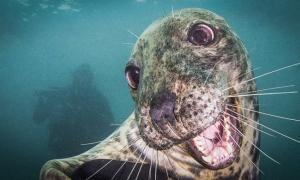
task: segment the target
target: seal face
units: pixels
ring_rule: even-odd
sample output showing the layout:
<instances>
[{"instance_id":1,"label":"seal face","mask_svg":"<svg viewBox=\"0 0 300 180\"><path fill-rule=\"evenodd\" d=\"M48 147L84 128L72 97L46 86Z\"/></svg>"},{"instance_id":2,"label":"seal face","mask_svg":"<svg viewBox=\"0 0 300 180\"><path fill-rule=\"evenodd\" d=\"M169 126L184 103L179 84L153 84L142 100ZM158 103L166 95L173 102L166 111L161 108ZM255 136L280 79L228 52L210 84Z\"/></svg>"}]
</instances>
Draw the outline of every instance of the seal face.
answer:
<instances>
[{"instance_id":1,"label":"seal face","mask_svg":"<svg viewBox=\"0 0 300 180\"><path fill-rule=\"evenodd\" d=\"M150 147L160 150L168 149L176 145L184 145L185 150L199 162L210 169L217 169L227 167L235 160L242 142L242 133L245 128L238 117L238 113L242 113L239 107L245 101L232 96L246 89L240 84L240 80L253 77L251 71L247 75L241 76L250 66L246 52L240 40L230 28L223 18L209 11L197 9L187 9L181 11L180 16L168 16L157 21L148 28L141 36L135 46L129 62L126 68L126 75L136 106L135 113L140 133L144 140ZM247 90L256 88L253 81L252 86L248 86ZM253 102L255 98L247 101Z\"/></svg>"}]
</instances>

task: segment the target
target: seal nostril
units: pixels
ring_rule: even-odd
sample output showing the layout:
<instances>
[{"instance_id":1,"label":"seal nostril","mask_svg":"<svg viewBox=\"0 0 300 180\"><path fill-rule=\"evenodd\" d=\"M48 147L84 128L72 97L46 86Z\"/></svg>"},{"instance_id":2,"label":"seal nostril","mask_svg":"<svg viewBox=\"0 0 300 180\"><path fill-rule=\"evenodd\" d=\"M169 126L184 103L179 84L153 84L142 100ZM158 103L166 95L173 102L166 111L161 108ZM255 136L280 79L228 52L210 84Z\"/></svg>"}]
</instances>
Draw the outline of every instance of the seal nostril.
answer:
<instances>
[{"instance_id":1,"label":"seal nostril","mask_svg":"<svg viewBox=\"0 0 300 180\"><path fill-rule=\"evenodd\" d=\"M174 125L175 121L174 111L175 107L176 96L174 93L170 92L167 90L162 90L164 91L159 91L153 98L150 104L150 116L152 120L157 126L161 126L161 127L158 128L164 129L163 125L164 127L167 123L168 122Z\"/></svg>"}]
</instances>

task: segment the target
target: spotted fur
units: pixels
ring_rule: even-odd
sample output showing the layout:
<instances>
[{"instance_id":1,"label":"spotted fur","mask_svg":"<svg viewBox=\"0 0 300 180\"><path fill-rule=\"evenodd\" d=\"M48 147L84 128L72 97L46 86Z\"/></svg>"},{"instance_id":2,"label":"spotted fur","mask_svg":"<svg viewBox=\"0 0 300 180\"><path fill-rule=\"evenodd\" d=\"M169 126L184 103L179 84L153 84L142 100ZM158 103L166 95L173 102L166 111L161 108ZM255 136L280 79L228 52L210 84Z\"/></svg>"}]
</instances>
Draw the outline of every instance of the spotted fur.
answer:
<instances>
[{"instance_id":1,"label":"spotted fur","mask_svg":"<svg viewBox=\"0 0 300 180\"><path fill-rule=\"evenodd\" d=\"M257 168L259 164L259 153L250 142L259 145L259 132L240 122L240 129L247 139L242 138L239 151L234 162L226 167L214 170L207 168L194 158L188 147L186 146L185 141L195 136L213 123L222 110L227 95L244 93L256 90L255 81L250 81L246 83L241 83L253 78L250 62L246 51L241 41L228 25L223 18L209 11L201 9L184 9L154 22L139 38L134 48L128 64L134 64L141 69L139 86L137 90L131 89L131 93L136 105L135 112L124 122L120 128L102 142L87 152L71 158L51 160L46 163L41 170L40 179L69 179L73 171L82 164L94 159L108 159L141 162L140 155L142 153L146 163L156 165L162 170L166 169L169 173L170 179L258 179L260 174ZM216 40L208 47L193 46L187 39L189 28L196 23L204 23L213 27L216 34ZM258 101L256 96L237 98L237 111L241 114L238 118L254 127L258 125L246 119L258 120L258 114L245 109L258 110ZM174 117L162 117L155 111L162 106L161 101L174 103ZM227 87L229 91L221 91ZM251 159L255 165L250 162Z\"/></svg>"}]
</instances>

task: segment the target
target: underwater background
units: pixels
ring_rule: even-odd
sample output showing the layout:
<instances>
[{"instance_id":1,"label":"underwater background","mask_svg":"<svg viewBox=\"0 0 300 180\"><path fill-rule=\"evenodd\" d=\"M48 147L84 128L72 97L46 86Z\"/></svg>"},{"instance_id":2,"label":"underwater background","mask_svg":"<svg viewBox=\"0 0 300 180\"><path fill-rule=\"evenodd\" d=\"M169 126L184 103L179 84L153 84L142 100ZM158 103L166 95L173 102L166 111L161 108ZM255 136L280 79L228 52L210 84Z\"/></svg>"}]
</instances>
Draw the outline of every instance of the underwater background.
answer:
<instances>
[{"instance_id":1,"label":"underwater background","mask_svg":"<svg viewBox=\"0 0 300 180\"><path fill-rule=\"evenodd\" d=\"M74 155L89 149L94 145L84 146L79 144L101 140L117 127L113 125L124 121L133 110L134 106L124 76L124 68L136 39L130 32L140 35L144 29L156 19L170 13L172 8L176 9L192 7L208 9L224 17L243 41L252 59L253 68L260 68L255 71L256 76L300 61L300 1L294 0L250 0L246 1L224 0L167 0L163 1L147 0L124 0L120 1L98 0L2 0L0 4L0 158L0 179L6 180L23 179L38 179L39 171L44 162L50 159ZM262 155L260 169L264 172L260 179L300 179L300 144L279 136L271 137L262 134L261 143L262 150L281 163L279 165ZM295 94L284 95L260 96L260 111L293 118L300 119L300 94ZM300 67L294 67L257 79L258 89L289 85L297 85L283 90L292 91L300 89ZM273 128L296 139L300 139L300 123L261 115L261 123Z\"/></svg>"}]
</instances>

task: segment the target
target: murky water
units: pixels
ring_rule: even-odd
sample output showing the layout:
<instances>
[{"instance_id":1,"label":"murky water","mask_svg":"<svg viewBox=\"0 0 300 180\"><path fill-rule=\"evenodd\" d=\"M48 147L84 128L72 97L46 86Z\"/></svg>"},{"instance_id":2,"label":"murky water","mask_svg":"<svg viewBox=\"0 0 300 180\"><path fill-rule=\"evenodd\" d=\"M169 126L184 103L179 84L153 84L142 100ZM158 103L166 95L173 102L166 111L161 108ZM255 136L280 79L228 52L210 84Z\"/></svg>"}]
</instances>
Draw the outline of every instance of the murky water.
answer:
<instances>
[{"instance_id":1,"label":"murky water","mask_svg":"<svg viewBox=\"0 0 300 180\"><path fill-rule=\"evenodd\" d=\"M0 165L1 179L37 179L40 167L46 160L76 153L83 150L79 143L100 140L105 134L90 133L86 129L86 139L81 139L75 136L74 132L80 127L85 128L97 128L93 124L76 117L83 115L73 112L83 112L84 107L90 109L94 102L88 101L88 105L76 97L87 98L79 96L77 91L71 92L67 89L74 84L74 72L83 64L89 64L92 75L92 87L96 89L93 93L100 96L107 109L101 111L105 116L102 123L109 118L109 123L118 123L125 119L133 109L133 104L124 77L124 66L129 56L132 46L136 39L127 30L140 34L154 20L170 12L172 8L177 9L189 7L196 7L208 9L217 13L225 18L244 42L250 54L254 68L261 67L254 73L258 75L288 65L299 62L300 36L300 2L295 0L286 1L258 0L254 1L212 0L161 1L147 0L113 1L53 0L13 0L0 2L0 123L1 161ZM300 145L278 136L274 138L262 135L261 145L263 150L282 164L278 165L262 155L261 161L262 179L300 179ZM284 95L260 96L261 111L293 118L300 118L300 94L294 94ZM297 85L286 90L299 90L300 84L299 74L300 67L295 67L257 79L258 88L261 89L287 85ZM300 123L274 118L262 115L261 122L277 130L300 140ZM39 99L36 91L50 92L58 99L51 108L47 107L37 110L37 105L43 101L47 101L48 94L43 96L44 100ZM62 143L54 133L66 129L64 136L76 144ZM44 122L35 122L33 117L35 113L44 112L48 112ZM63 124L61 120L70 118L74 120L73 124ZM61 149L50 148L58 144L62 145ZM74 151L68 153L70 146ZM49 141L53 141L54 145L49 145ZM66 96L71 98L61 100ZM67 111L69 116L63 116ZM108 126L107 131L112 131ZM73 93L77 96L68 95Z\"/></svg>"}]
</instances>

